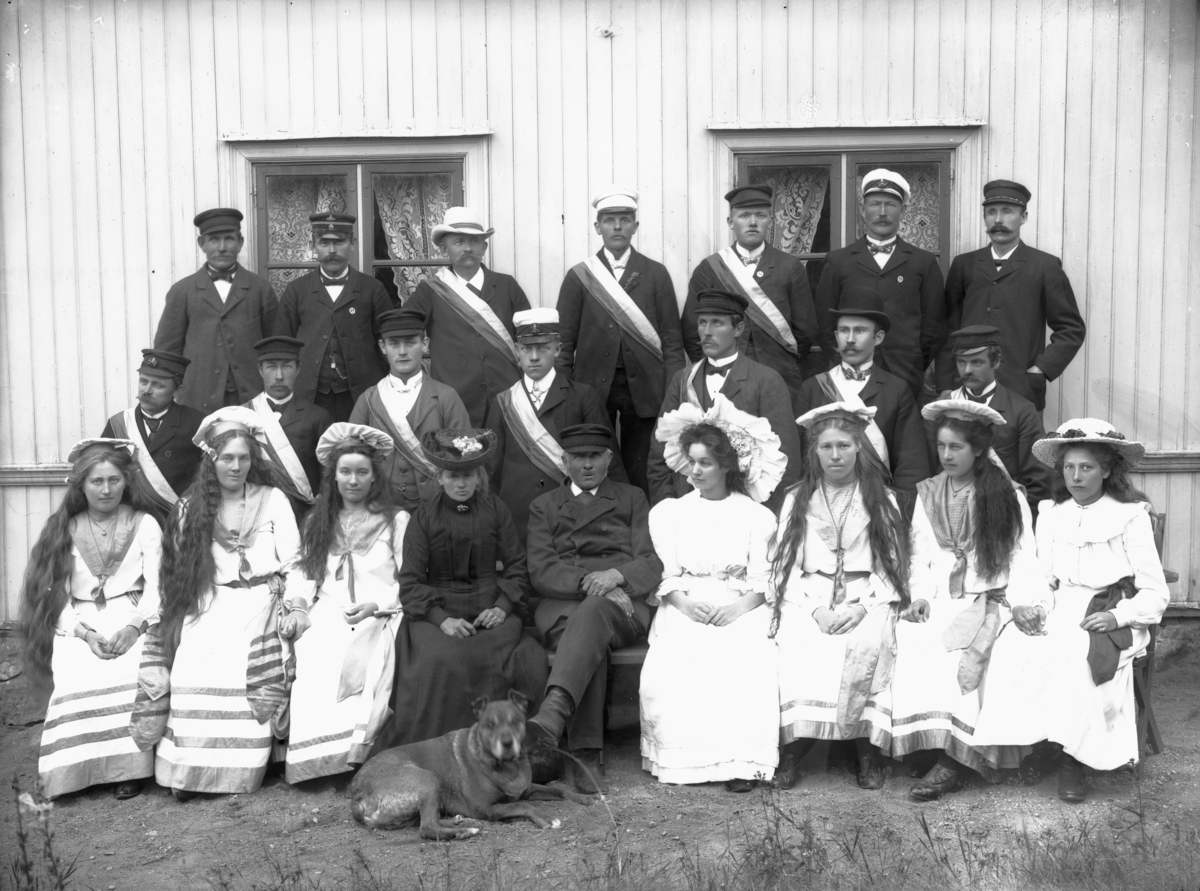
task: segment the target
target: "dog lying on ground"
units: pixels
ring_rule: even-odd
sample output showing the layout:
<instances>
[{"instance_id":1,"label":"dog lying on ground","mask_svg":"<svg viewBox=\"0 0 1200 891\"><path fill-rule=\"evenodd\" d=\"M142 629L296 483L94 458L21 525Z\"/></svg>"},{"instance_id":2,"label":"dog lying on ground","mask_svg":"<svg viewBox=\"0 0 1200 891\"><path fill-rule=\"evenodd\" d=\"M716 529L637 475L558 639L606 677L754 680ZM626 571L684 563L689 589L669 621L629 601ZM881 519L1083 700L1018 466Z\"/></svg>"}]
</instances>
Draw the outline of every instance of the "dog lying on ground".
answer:
<instances>
[{"instance_id":1,"label":"dog lying on ground","mask_svg":"<svg viewBox=\"0 0 1200 891\"><path fill-rule=\"evenodd\" d=\"M360 770L349 788L352 816L370 829L397 829L420 823L420 837L435 840L463 839L477 835L482 825L478 820L497 821L524 817L543 829L557 824L542 818L529 798L568 800L584 805L594 804L600 797L533 783L530 764L523 747L528 702L519 692L511 691L507 699L489 702L485 696L473 702L476 724L433 739L385 750L370 758Z\"/></svg>"}]
</instances>

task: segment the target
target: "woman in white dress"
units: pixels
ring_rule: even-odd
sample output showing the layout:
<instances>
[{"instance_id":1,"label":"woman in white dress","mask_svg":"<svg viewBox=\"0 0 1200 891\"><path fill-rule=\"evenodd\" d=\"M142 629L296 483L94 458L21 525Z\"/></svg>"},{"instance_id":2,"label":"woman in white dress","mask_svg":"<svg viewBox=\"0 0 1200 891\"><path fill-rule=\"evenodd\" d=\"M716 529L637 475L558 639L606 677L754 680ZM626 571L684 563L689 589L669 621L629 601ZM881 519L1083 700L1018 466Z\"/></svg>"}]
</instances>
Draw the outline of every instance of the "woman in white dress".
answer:
<instances>
[{"instance_id":1,"label":"woman in white dress","mask_svg":"<svg viewBox=\"0 0 1200 891\"><path fill-rule=\"evenodd\" d=\"M1150 503L1131 485L1128 474L1145 452L1141 443L1129 441L1105 421L1087 418L1070 420L1032 446L1035 458L1054 468L1052 500L1041 502L1036 533L1039 559L1050 588L1041 598L1013 608L1013 624L999 638L991 658L984 703L976 727L976 745L1030 745L1045 739L1063 746L1058 782L1059 797L1068 802L1083 802L1088 794L1082 766L1108 771L1139 761L1132 662L1146 651L1150 627L1159 623L1170 598L1153 538Z\"/></svg>"},{"instance_id":2,"label":"woman in white dress","mask_svg":"<svg viewBox=\"0 0 1200 891\"><path fill-rule=\"evenodd\" d=\"M265 774L274 739L287 738L288 694L295 667L291 642L308 627L307 600L294 592L306 590L296 569L300 538L287 494L268 485L269 475L256 435L262 435L255 413L245 408L226 408L206 418L194 439L205 453L195 479L172 512L164 538L161 577L163 600L161 630L163 654L143 665L143 694L166 719L156 757L156 780L183 801L198 793L245 793L257 790Z\"/></svg>"},{"instance_id":3,"label":"woman in white dress","mask_svg":"<svg viewBox=\"0 0 1200 891\"><path fill-rule=\"evenodd\" d=\"M768 544L774 528L774 515L761 504L781 478L784 462L768 423L741 412L720 395L707 416L689 404L661 418L656 434L666 445L666 460L675 470L685 469L694 491L680 498L664 500L650 511L649 524L654 546L664 566L663 581L648 602L659 607L649 634L649 650L641 675L640 699L643 767L664 783L683 784L724 781L728 792L749 792L758 777L770 777L776 767L778 735L778 691L775 647L768 637L770 613L764 608L769 579Z\"/></svg>"},{"instance_id":4,"label":"woman in white dress","mask_svg":"<svg viewBox=\"0 0 1200 891\"><path fill-rule=\"evenodd\" d=\"M37 684L53 683L43 729L38 768L44 795L51 798L99 784L114 784L118 800L136 796L153 772L153 751L139 748L130 732L145 630L158 621L158 578L161 532L157 522L144 510L134 482L136 445L123 439L85 439L70 452L71 471L64 500L47 521L31 553L23 584L21 615L27 667Z\"/></svg>"},{"instance_id":5,"label":"woman in white dress","mask_svg":"<svg viewBox=\"0 0 1200 891\"><path fill-rule=\"evenodd\" d=\"M991 452L995 428L1006 420L992 408L963 399L932 402L921 410L924 418L934 423L941 473L918 484L912 527L913 552L910 582L913 600L897 625L897 656L892 685L892 756L898 759L922 750L938 750L938 761L909 791L915 799L928 802L958 788L965 767L997 780L993 767L1016 768L1029 750L1015 745L984 753L975 746L974 729L982 701L989 656L1002 627L1009 621L1009 596L1019 603L1042 597L1047 589L1037 556L1031 517L1023 489L1011 481L998 458Z\"/></svg>"},{"instance_id":6,"label":"woman in white dress","mask_svg":"<svg viewBox=\"0 0 1200 891\"><path fill-rule=\"evenodd\" d=\"M307 516L301 542L301 568L309 585L311 627L296 644L296 677L291 690L291 720L285 775L289 784L343 772L364 762L390 718L389 702L395 666L395 637L401 618L397 577L402 565L402 547L409 514L390 503L390 489L383 462L395 448L389 435L364 425L335 423L322 435L316 449L317 460L326 468L316 503Z\"/></svg>"},{"instance_id":7,"label":"woman in white dress","mask_svg":"<svg viewBox=\"0 0 1200 891\"><path fill-rule=\"evenodd\" d=\"M832 403L808 412L796 421L808 429L805 475L784 500L773 547L773 632L779 648L782 748L776 786L788 790L799 780L799 763L813 740L855 740L858 758L857 780L860 788L880 789L886 780L878 756L891 745L890 683L895 652L895 626L898 612L908 606L908 539L904 520L876 462L863 459L867 427L876 409Z\"/></svg>"}]
</instances>

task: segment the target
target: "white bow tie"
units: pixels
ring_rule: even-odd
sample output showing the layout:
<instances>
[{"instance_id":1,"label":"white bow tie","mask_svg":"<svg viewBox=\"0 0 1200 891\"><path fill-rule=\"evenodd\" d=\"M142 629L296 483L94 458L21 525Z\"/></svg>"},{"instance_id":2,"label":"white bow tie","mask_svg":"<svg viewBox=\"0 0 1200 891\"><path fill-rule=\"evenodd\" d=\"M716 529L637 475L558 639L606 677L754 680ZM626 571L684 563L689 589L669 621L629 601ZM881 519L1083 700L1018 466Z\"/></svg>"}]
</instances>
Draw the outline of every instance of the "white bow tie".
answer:
<instances>
[{"instance_id":1,"label":"white bow tie","mask_svg":"<svg viewBox=\"0 0 1200 891\"><path fill-rule=\"evenodd\" d=\"M415 393L420 389L420 381L413 381L408 383L398 382L393 385L397 392L403 395Z\"/></svg>"}]
</instances>

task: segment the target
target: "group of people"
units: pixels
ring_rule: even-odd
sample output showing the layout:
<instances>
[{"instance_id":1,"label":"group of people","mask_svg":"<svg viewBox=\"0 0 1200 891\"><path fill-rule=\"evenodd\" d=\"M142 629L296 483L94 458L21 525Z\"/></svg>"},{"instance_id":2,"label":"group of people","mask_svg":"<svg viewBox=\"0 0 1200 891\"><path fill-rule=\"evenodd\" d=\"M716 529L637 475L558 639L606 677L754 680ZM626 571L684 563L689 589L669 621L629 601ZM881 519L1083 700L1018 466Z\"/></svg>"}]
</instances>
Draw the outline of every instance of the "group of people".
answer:
<instances>
[{"instance_id":1,"label":"group of people","mask_svg":"<svg viewBox=\"0 0 1200 891\"><path fill-rule=\"evenodd\" d=\"M880 168L862 180L863 239L829 255L814 300L801 262L767 244L773 190L752 184L729 192L731 245L698 264L681 315L667 270L630 246L638 227L636 191L614 185L593 198L602 249L567 272L555 308L531 308L519 284L482 264L491 230L471 208L451 207L431 235L449 262L394 308L379 282L352 269L355 218L323 212L310 218L317 269L290 282L282 299L239 262L241 213L217 208L195 217L205 267L171 287L153 348L142 351L137 402L72 450L68 492L32 551L22 597L30 666L52 685L38 769L50 797L108 782L125 799L152 776L176 796L255 790L275 760L291 783L351 770L382 747L427 739L472 724L472 700L519 690L532 704L529 739L569 750L579 791L604 791L603 742L608 653L649 637L640 688L643 766L664 783L723 782L736 793L767 777L790 789L812 740L855 740L861 787L884 785L883 758L937 751L938 761L911 791L925 801L956 789L969 769L992 779L1046 739L1063 747L1059 794L1072 801L1087 795L1081 764L1107 770L1138 758L1131 669L1168 602L1145 499L1128 481L1143 448L1096 419L1071 420L1046 437L1039 417L1046 383L1064 370L1083 339L1083 324L1059 261L1018 241L1030 193L1009 180L985 186L984 215L993 246L955 259L945 288L936 259L896 236L910 195L904 177ZM933 359L941 397L927 403L923 383ZM809 377L814 344L837 359Z\"/></svg>"}]
</instances>

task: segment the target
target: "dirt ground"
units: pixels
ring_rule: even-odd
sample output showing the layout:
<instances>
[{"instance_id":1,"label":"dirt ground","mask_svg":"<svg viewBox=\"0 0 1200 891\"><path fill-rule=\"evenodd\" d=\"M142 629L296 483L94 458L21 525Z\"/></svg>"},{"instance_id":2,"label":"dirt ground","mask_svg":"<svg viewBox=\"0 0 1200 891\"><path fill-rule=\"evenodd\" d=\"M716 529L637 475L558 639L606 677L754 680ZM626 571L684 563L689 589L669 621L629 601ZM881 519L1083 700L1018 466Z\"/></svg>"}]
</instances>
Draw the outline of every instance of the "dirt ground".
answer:
<instances>
[{"instance_id":1,"label":"dirt ground","mask_svg":"<svg viewBox=\"0 0 1200 891\"><path fill-rule=\"evenodd\" d=\"M608 804L585 808L566 802L545 802L545 814L563 821L558 830L539 830L529 823L491 824L474 840L449 844L421 843L414 830L373 833L352 822L344 796L345 778L292 787L274 776L255 794L203 797L181 804L156 785L132 801L116 802L109 789L95 789L56 800L52 814L56 850L78 864L72 887L106 889L249 887L273 874L272 862L306 866L309 878L334 887L352 864L367 862L377 875L421 887L461 887L446 870L464 874L484 863L517 881L537 876L539 883L601 873L617 838L621 852L658 863L689 854L717 858L747 837L746 827L762 826L763 799L758 794L729 795L719 786L663 787L640 769L636 719L636 673L621 668L616 675L606 760L611 793ZM1130 770L1091 777L1092 793L1086 805L1071 806L1058 801L1053 773L1034 786L976 784L940 802L922 805L908 800L908 767L896 764L882 793L857 789L848 753L832 750L825 772L805 776L795 790L778 796L782 808L810 821L818 836L832 841L860 831L867 837L919 832L917 817L923 812L934 834L951 840L962 833L998 846L1025 830L1041 831L1086 820L1115 827L1134 819L1126 808L1143 811L1146 828L1155 833L1187 832L1200 822L1200 646L1182 645L1157 677L1153 705L1166 745L1165 753L1146 760L1141 787ZM24 674L0 684L0 772L28 790L34 783L43 707L30 695ZM11 796L0 809L0 887L11 886L7 855L15 850L15 811ZM17 651L16 639L0 637L0 664Z\"/></svg>"}]
</instances>

